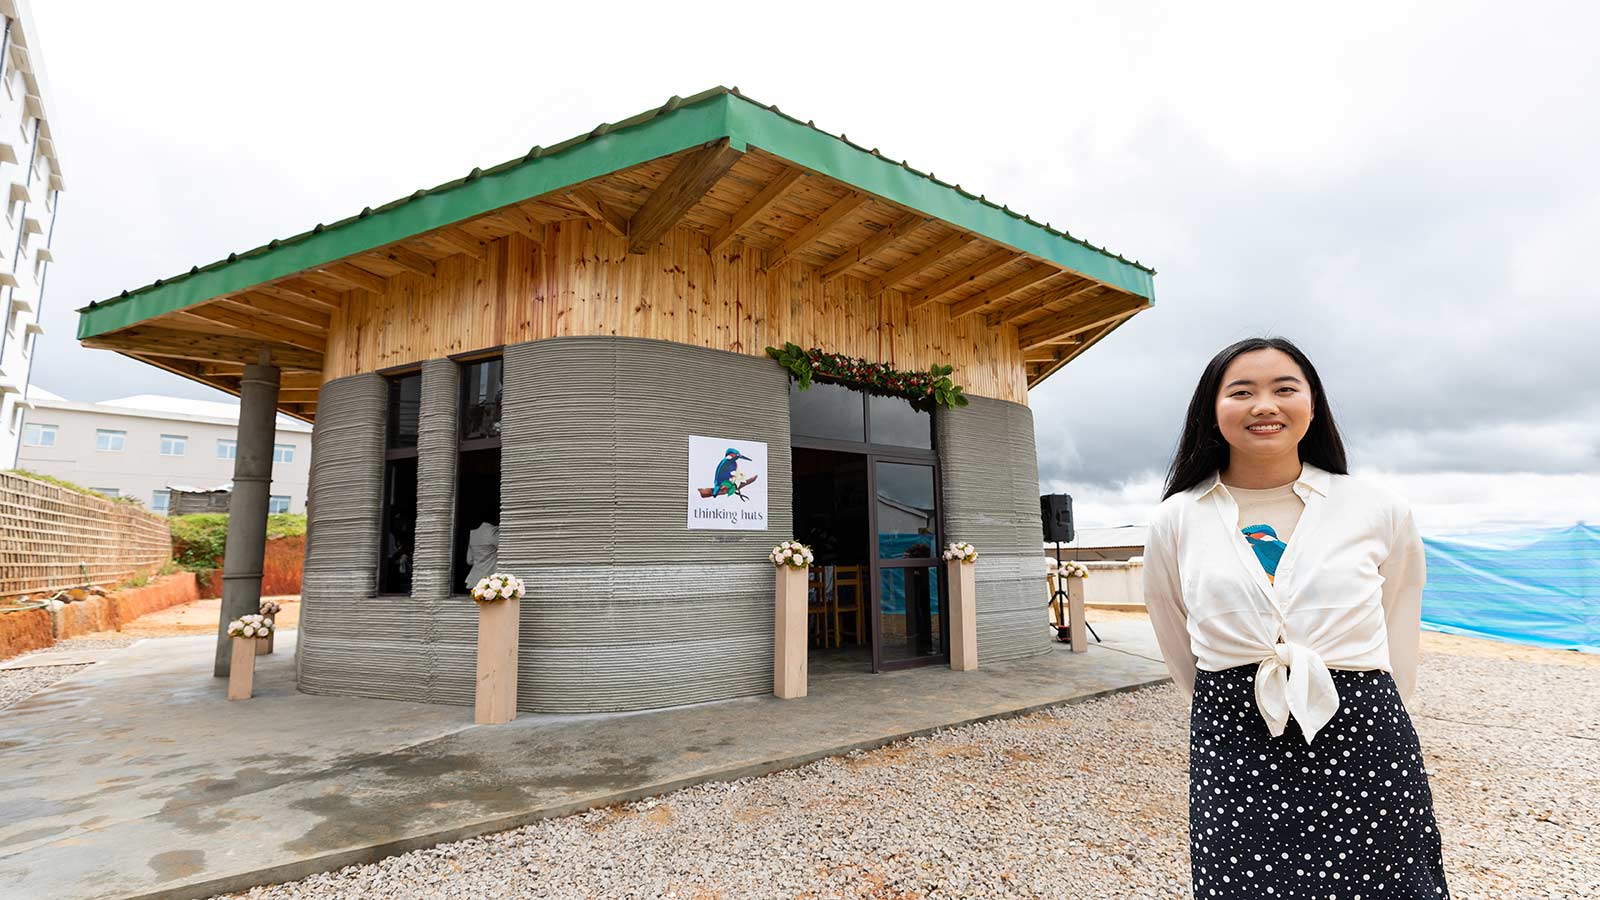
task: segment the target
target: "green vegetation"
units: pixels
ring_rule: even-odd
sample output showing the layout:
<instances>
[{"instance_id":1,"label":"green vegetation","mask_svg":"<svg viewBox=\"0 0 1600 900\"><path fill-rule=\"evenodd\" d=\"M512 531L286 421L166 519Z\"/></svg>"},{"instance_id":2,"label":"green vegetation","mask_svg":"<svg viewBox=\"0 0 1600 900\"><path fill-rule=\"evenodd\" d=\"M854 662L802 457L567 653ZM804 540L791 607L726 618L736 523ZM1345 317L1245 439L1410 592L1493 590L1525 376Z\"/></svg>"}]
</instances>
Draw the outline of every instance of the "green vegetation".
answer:
<instances>
[{"instance_id":1,"label":"green vegetation","mask_svg":"<svg viewBox=\"0 0 1600 900\"><path fill-rule=\"evenodd\" d=\"M228 519L226 513L201 513L169 517L169 526L172 534L174 559L178 565L187 570L202 571L216 567L216 561L222 558L225 549ZM273 514L268 516L267 538L305 535L307 517L302 514Z\"/></svg>"},{"instance_id":2,"label":"green vegetation","mask_svg":"<svg viewBox=\"0 0 1600 900\"><path fill-rule=\"evenodd\" d=\"M116 499L102 493L63 479L29 470L17 468L6 471L12 474L47 483L83 494L108 499Z\"/></svg>"}]
</instances>

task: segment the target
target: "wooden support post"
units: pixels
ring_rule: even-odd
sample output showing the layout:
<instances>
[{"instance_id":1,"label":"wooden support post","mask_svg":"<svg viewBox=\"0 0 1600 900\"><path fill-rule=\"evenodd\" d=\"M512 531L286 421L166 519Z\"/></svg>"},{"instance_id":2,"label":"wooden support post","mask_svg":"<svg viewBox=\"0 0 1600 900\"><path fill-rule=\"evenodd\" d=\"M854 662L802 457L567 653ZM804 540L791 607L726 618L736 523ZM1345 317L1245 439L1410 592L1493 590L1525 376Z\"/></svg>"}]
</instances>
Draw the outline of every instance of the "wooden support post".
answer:
<instances>
[{"instance_id":1,"label":"wooden support post","mask_svg":"<svg viewBox=\"0 0 1600 900\"><path fill-rule=\"evenodd\" d=\"M229 701L250 699L253 691L253 676L258 640L252 637L231 637L231 655L228 679L227 697Z\"/></svg>"},{"instance_id":2,"label":"wooden support post","mask_svg":"<svg viewBox=\"0 0 1600 900\"><path fill-rule=\"evenodd\" d=\"M1085 605L1084 578L1076 576L1068 576L1066 585L1068 598L1069 634L1072 652L1078 653L1087 652L1087 645L1085 623Z\"/></svg>"},{"instance_id":3,"label":"wooden support post","mask_svg":"<svg viewBox=\"0 0 1600 900\"><path fill-rule=\"evenodd\" d=\"M975 585L975 564L957 559L947 561L947 577L950 594L950 668L955 671L970 671L978 668L976 632Z\"/></svg>"},{"instance_id":4,"label":"wooden support post","mask_svg":"<svg viewBox=\"0 0 1600 900\"><path fill-rule=\"evenodd\" d=\"M512 721L516 715L517 683L517 654L519 642L519 602L513 598L479 603L475 724L502 724Z\"/></svg>"},{"instance_id":5,"label":"wooden support post","mask_svg":"<svg viewBox=\"0 0 1600 900\"><path fill-rule=\"evenodd\" d=\"M273 644L276 633L275 627L266 639L257 639L256 644L256 656L269 655L273 653L274 648Z\"/></svg>"},{"instance_id":6,"label":"wooden support post","mask_svg":"<svg viewBox=\"0 0 1600 900\"><path fill-rule=\"evenodd\" d=\"M782 699L802 698L806 696L808 683L807 602L808 569L785 566L775 566L776 592L775 628L774 695Z\"/></svg>"}]
</instances>

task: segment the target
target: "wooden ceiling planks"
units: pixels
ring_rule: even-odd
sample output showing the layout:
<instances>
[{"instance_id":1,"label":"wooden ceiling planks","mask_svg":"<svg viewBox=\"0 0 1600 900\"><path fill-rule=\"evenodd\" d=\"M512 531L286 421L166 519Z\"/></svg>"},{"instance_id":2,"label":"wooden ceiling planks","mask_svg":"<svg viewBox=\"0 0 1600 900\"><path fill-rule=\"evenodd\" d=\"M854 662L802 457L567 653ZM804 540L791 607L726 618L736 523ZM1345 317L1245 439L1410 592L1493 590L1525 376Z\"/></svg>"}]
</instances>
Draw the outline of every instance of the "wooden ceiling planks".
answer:
<instances>
[{"instance_id":1,"label":"wooden ceiling planks","mask_svg":"<svg viewBox=\"0 0 1600 900\"><path fill-rule=\"evenodd\" d=\"M658 242L663 235L681 219L742 156L742 151L732 148L727 137L704 147L683 159L629 220L627 230L630 253L641 253Z\"/></svg>"},{"instance_id":2,"label":"wooden ceiling planks","mask_svg":"<svg viewBox=\"0 0 1600 900\"><path fill-rule=\"evenodd\" d=\"M1062 270L1053 266L1035 265L1009 277L1003 281L950 305L950 317L956 319L986 311L1022 290L1050 278L1062 274Z\"/></svg>"},{"instance_id":3,"label":"wooden ceiling planks","mask_svg":"<svg viewBox=\"0 0 1600 900\"><path fill-rule=\"evenodd\" d=\"M975 261L948 275L926 288L908 296L908 311L914 311L934 302L941 300L948 294L968 286L987 275L1020 259L1022 255L1010 250L1002 248L990 252Z\"/></svg>"},{"instance_id":4,"label":"wooden ceiling planks","mask_svg":"<svg viewBox=\"0 0 1600 900\"><path fill-rule=\"evenodd\" d=\"M968 246L977 239L962 231L954 231L913 257L881 275L870 280L867 285L868 296L876 296L886 289L892 288Z\"/></svg>"},{"instance_id":5,"label":"wooden ceiling planks","mask_svg":"<svg viewBox=\"0 0 1600 900\"><path fill-rule=\"evenodd\" d=\"M767 263L767 268L775 268L822 237L826 233L870 202L871 196L863 192L852 191L834 203L825 211L792 235L770 254Z\"/></svg>"},{"instance_id":6,"label":"wooden ceiling planks","mask_svg":"<svg viewBox=\"0 0 1600 900\"><path fill-rule=\"evenodd\" d=\"M824 283L845 275L864 263L870 261L878 252L913 233L934 220L916 213L907 213L890 225L882 228L828 262L822 267L821 278Z\"/></svg>"},{"instance_id":7,"label":"wooden ceiling planks","mask_svg":"<svg viewBox=\"0 0 1600 900\"><path fill-rule=\"evenodd\" d=\"M720 252L745 228L765 213L807 174L802 170L790 167L771 180L758 194L732 215L727 223L712 234L710 246L710 251L713 255Z\"/></svg>"}]
</instances>

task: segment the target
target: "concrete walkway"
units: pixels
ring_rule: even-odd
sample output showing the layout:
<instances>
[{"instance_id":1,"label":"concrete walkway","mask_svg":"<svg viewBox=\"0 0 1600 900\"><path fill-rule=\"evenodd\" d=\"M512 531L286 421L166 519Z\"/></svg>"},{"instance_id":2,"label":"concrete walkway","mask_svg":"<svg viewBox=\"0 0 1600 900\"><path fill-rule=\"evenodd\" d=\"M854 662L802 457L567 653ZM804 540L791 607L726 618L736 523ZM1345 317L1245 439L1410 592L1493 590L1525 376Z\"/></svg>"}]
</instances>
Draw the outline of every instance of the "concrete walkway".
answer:
<instances>
[{"instance_id":1,"label":"concrete walkway","mask_svg":"<svg viewBox=\"0 0 1600 900\"><path fill-rule=\"evenodd\" d=\"M196 897L290 879L441 842L511 828L535 820L654 795L697 783L756 775L958 724L1016 714L1167 680L1149 625L1125 619L1094 624L1104 642L1077 656L1059 645L1048 655L962 674L931 667L888 674L848 673L814 677L806 699L749 698L645 713L586 716L523 715L505 727L473 727L470 708L301 695L293 689L293 631L279 635L276 655L259 659L254 700L229 704L223 681L210 677L210 637L147 639L0 714L0 742L8 773L0 792L0 894L29 898Z\"/></svg>"}]
</instances>

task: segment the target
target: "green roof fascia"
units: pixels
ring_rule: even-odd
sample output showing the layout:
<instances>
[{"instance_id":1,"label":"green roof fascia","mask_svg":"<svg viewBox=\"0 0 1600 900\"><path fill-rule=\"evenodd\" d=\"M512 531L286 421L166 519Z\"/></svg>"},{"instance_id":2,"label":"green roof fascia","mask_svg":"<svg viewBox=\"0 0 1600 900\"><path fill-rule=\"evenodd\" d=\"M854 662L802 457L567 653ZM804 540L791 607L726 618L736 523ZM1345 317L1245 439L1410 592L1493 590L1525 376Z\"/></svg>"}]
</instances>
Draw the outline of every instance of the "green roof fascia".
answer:
<instances>
[{"instance_id":1,"label":"green roof fascia","mask_svg":"<svg viewBox=\"0 0 1600 900\"><path fill-rule=\"evenodd\" d=\"M768 108L747 101L732 108L734 131L744 142L866 191L1137 295L1153 300L1153 271L1044 226L1024 216L911 169L907 164L893 161Z\"/></svg>"},{"instance_id":2,"label":"green roof fascia","mask_svg":"<svg viewBox=\"0 0 1600 900\"><path fill-rule=\"evenodd\" d=\"M635 127L613 127L599 136L584 136L490 172L417 194L384 208L260 248L224 262L80 310L79 340L126 327L156 316L353 255L514 203L728 136L726 94L657 115L650 112L648 124Z\"/></svg>"},{"instance_id":3,"label":"green roof fascia","mask_svg":"<svg viewBox=\"0 0 1600 900\"><path fill-rule=\"evenodd\" d=\"M412 195L354 217L281 240L79 310L78 339L88 338L361 252L724 137L739 151L752 145L866 191L1151 300L1154 272L891 160L723 88L716 88L612 124L547 149L534 148L527 156Z\"/></svg>"}]
</instances>

